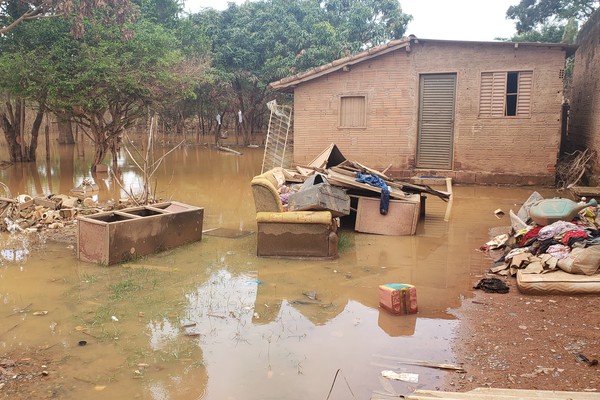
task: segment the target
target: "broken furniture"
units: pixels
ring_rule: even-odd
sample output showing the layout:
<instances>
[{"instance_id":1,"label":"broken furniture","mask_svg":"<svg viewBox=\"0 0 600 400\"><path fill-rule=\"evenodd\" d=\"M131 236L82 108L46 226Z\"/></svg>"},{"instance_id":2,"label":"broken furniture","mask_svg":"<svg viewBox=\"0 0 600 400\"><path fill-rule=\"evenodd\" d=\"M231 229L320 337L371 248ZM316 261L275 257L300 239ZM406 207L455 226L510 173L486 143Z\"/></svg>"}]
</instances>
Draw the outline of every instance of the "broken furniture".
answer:
<instances>
[{"instance_id":1,"label":"broken furniture","mask_svg":"<svg viewBox=\"0 0 600 400\"><path fill-rule=\"evenodd\" d=\"M330 211L334 217L342 217L350 214L350 196L341 188L330 185L326 178L320 174L314 174L306 179L298 191L289 196L288 203L288 209L291 211L306 211L310 210L325 211Z\"/></svg>"},{"instance_id":2,"label":"broken furniture","mask_svg":"<svg viewBox=\"0 0 600 400\"><path fill-rule=\"evenodd\" d=\"M286 178L284 168L274 168L253 178L251 184L257 215L257 255L267 257L331 259L338 257L338 248L337 224L330 211L285 211L279 193L279 189L285 182Z\"/></svg>"},{"instance_id":3,"label":"broken furniture","mask_svg":"<svg viewBox=\"0 0 600 400\"><path fill-rule=\"evenodd\" d=\"M420 215L421 203L421 197L417 194L409 195L403 200L398 200L390 199L387 215L380 214L380 199L373 197L356 196L358 201L355 226L355 230L359 232L377 234L398 236L403 235L415 235Z\"/></svg>"},{"instance_id":4,"label":"broken furniture","mask_svg":"<svg viewBox=\"0 0 600 400\"><path fill-rule=\"evenodd\" d=\"M79 260L89 262L109 265L173 248L202 239L202 232L204 208L172 201L144 206L127 208L119 210L78 217L77 238L77 256Z\"/></svg>"}]
</instances>

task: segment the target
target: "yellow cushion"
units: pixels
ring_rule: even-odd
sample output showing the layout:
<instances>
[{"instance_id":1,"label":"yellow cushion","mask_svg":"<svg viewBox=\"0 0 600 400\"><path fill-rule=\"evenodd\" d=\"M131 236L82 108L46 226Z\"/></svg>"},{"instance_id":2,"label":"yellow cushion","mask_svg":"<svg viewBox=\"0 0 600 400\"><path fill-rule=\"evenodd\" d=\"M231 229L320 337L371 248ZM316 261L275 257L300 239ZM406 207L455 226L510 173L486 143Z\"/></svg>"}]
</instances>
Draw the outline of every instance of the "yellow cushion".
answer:
<instances>
[{"instance_id":1,"label":"yellow cushion","mask_svg":"<svg viewBox=\"0 0 600 400\"><path fill-rule=\"evenodd\" d=\"M258 223L295 223L304 224L308 223L330 225L332 221L332 214L328 211L291 211L289 212L258 212L256 219Z\"/></svg>"}]
</instances>

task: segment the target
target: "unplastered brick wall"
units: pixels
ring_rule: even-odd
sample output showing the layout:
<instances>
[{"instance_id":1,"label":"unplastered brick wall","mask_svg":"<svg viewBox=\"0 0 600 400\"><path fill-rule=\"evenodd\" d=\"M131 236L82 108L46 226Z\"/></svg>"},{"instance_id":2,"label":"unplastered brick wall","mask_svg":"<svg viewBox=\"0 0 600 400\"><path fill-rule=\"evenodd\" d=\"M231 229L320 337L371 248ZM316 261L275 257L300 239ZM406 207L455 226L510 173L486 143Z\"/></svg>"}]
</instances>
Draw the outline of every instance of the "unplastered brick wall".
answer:
<instances>
[{"instance_id":1,"label":"unplastered brick wall","mask_svg":"<svg viewBox=\"0 0 600 400\"><path fill-rule=\"evenodd\" d=\"M456 88L453 158L453 171L446 171L445 175L467 177L505 175L519 176L525 172L532 176L541 176L544 181L553 175L560 142L560 113L563 97L561 71L564 67L565 50L555 47L523 47L471 44L467 42L447 43L422 41L396 50L300 84L294 90L294 161L299 164L306 164L331 143L335 143L347 158L359 161L374 168L384 168L391 164L393 170L405 175L415 168L418 137L419 99L419 79L422 74L456 74ZM479 100L481 73L492 71L534 71L530 117L479 118ZM366 96L366 128L349 129L340 127L340 96Z\"/></svg>"},{"instance_id":2,"label":"unplastered brick wall","mask_svg":"<svg viewBox=\"0 0 600 400\"><path fill-rule=\"evenodd\" d=\"M415 92L409 76L409 59L404 55L396 51L349 67L347 71L340 70L300 85L294 90L294 161L302 164L310 161L331 143L335 143L347 158L357 160L369 165L405 164L414 151L416 144L414 134L410 133L415 123L413 114ZM365 96L366 104L366 128L340 128L340 96Z\"/></svg>"},{"instance_id":3,"label":"unplastered brick wall","mask_svg":"<svg viewBox=\"0 0 600 400\"><path fill-rule=\"evenodd\" d=\"M597 10L582 28L578 34L578 48L575 54L575 58L570 103L570 115L568 133L565 146L566 151L570 152L587 148L598 151L600 144L600 22L600 10ZM599 160L596 160L593 170L593 184L600 184L600 169Z\"/></svg>"},{"instance_id":4,"label":"unplastered brick wall","mask_svg":"<svg viewBox=\"0 0 600 400\"><path fill-rule=\"evenodd\" d=\"M557 47L522 47L479 44L434 44L426 43L415 51L414 65L418 74L451 72L455 70L457 77L454 140L454 170L503 174L521 174L542 175L553 174L560 143L560 115L563 96L563 82L559 72L564 68L565 52ZM480 85L482 72L506 72L510 71L533 71L533 84L531 100L531 113L529 117L509 117L491 118L479 116Z\"/></svg>"}]
</instances>

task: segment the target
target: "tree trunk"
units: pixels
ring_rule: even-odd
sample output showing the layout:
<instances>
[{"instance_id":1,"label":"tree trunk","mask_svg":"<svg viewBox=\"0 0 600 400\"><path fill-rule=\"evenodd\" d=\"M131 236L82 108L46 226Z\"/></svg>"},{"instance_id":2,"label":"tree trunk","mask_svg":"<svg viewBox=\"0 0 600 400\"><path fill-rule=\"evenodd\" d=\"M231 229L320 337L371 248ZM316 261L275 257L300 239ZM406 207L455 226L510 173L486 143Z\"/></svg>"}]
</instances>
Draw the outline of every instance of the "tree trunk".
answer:
<instances>
[{"instance_id":1,"label":"tree trunk","mask_svg":"<svg viewBox=\"0 0 600 400\"><path fill-rule=\"evenodd\" d=\"M36 161L36 153L38 142L39 133L45 112L45 106L40 106L36 115L31 131L31 140L30 144L29 149L28 161Z\"/></svg>"},{"instance_id":2,"label":"tree trunk","mask_svg":"<svg viewBox=\"0 0 600 400\"><path fill-rule=\"evenodd\" d=\"M58 136L58 144L74 144L75 142L73 132L72 123L70 119L68 118L66 114L61 112L56 114L57 118Z\"/></svg>"},{"instance_id":3,"label":"tree trunk","mask_svg":"<svg viewBox=\"0 0 600 400\"><path fill-rule=\"evenodd\" d=\"M18 129L15 125L10 122L10 116L6 113L2 113L0 117L0 124L4 133L5 138L8 146L9 158L11 162L20 162L22 161L20 145L17 140L18 136Z\"/></svg>"}]
</instances>

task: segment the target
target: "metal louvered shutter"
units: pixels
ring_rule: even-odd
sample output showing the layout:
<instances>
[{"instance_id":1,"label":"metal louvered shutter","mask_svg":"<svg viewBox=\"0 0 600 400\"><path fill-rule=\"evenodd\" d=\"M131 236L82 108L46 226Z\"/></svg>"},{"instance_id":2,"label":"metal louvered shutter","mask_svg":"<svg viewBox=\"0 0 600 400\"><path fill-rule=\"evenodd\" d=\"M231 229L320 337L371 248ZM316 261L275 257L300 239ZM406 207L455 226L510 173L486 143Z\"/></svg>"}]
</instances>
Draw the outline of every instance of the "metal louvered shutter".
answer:
<instances>
[{"instance_id":1,"label":"metal louvered shutter","mask_svg":"<svg viewBox=\"0 0 600 400\"><path fill-rule=\"evenodd\" d=\"M455 110L455 96L456 74L438 74L434 75L420 75L420 95L419 126L417 156L417 168L438 169L452 169L454 116Z\"/></svg>"}]
</instances>

